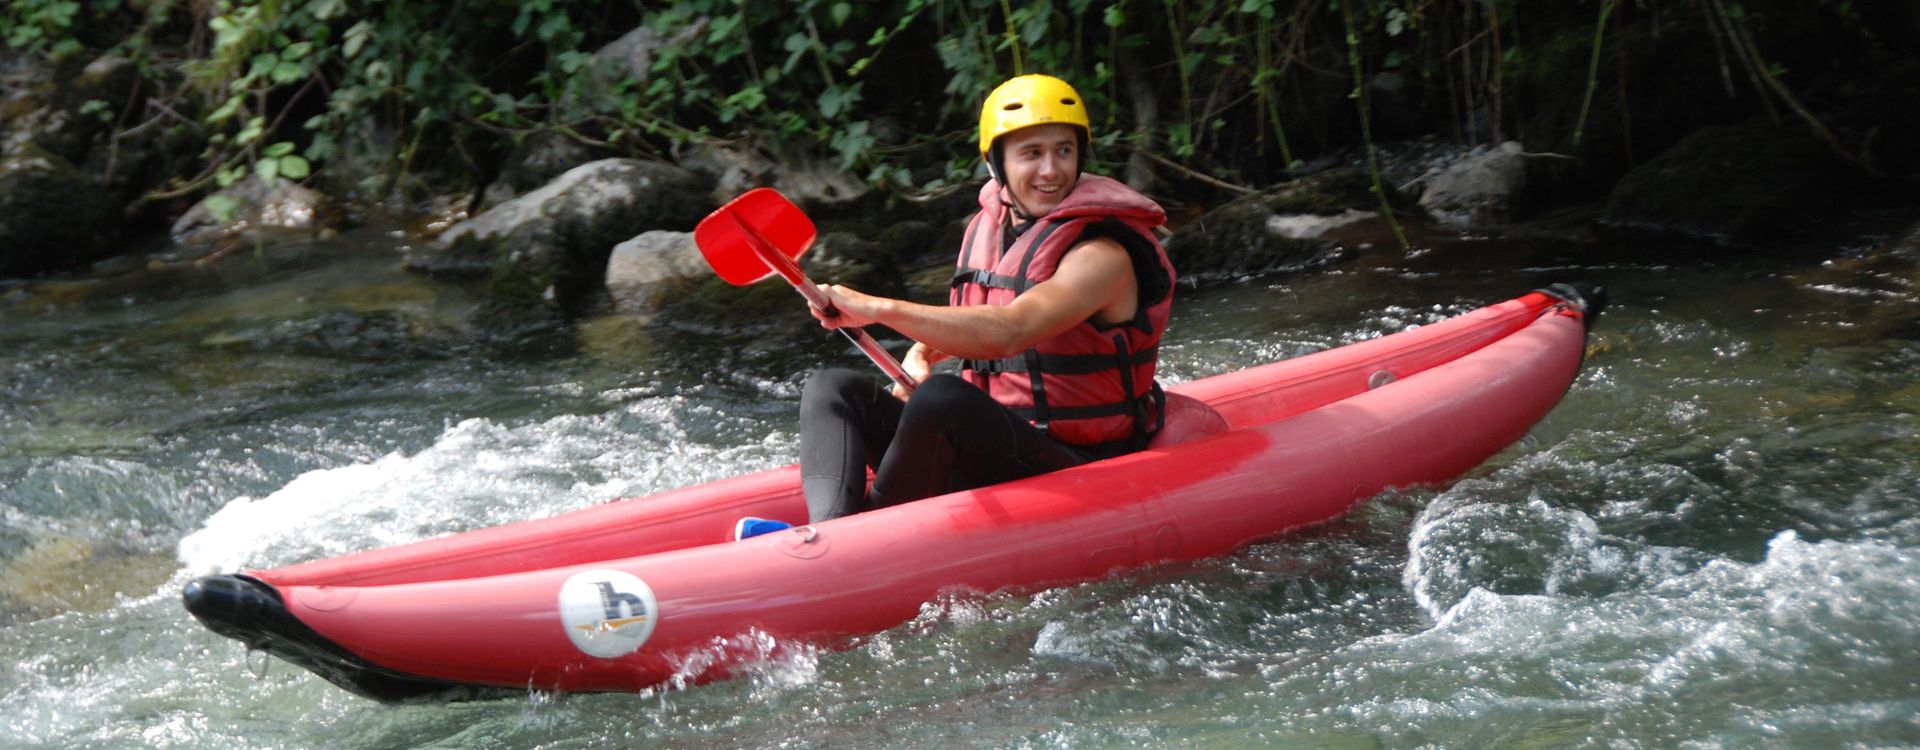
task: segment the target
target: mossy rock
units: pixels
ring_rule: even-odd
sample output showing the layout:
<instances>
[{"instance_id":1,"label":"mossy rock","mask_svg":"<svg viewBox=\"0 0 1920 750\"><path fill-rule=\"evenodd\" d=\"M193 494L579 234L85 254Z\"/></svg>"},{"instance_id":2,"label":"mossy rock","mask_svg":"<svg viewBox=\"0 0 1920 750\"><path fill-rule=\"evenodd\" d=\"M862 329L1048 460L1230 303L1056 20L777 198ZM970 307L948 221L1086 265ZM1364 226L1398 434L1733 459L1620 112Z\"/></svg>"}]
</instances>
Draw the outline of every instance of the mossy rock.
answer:
<instances>
[{"instance_id":1,"label":"mossy rock","mask_svg":"<svg viewBox=\"0 0 1920 750\"><path fill-rule=\"evenodd\" d=\"M23 276L47 271L76 268L111 255L118 240L119 215L103 186L62 157L29 145L0 160L0 276Z\"/></svg>"},{"instance_id":2,"label":"mossy rock","mask_svg":"<svg viewBox=\"0 0 1920 750\"><path fill-rule=\"evenodd\" d=\"M148 594L165 581L179 565L171 554L136 551L77 537L58 536L41 538L0 565L0 623L76 611L93 612L110 608L122 597Z\"/></svg>"},{"instance_id":3,"label":"mossy rock","mask_svg":"<svg viewBox=\"0 0 1920 750\"><path fill-rule=\"evenodd\" d=\"M1873 185L1865 172L1842 158L1798 123L1774 123L1763 120L1737 126L1703 128L1621 179L1614 188L1599 219L1602 227L1619 232L1655 232L1707 240L1722 246L1758 244L1787 235L1844 207L1850 198Z\"/></svg>"}]
</instances>

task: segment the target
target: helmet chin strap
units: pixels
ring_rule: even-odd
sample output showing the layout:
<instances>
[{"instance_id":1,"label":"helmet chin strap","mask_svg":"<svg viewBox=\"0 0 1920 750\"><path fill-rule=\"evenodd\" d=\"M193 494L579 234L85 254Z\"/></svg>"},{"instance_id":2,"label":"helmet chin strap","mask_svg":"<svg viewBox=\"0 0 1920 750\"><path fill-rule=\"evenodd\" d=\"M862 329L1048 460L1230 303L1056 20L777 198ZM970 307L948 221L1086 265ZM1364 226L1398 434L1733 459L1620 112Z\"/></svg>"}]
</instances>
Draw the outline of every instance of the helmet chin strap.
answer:
<instances>
[{"instance_id":1,"label":"helmet chin strap","mask_svg":"<svg viewBox=\"0 0 1920 750\"><path fill-rule=\"evenodd\" d=\"M997 163L1001 155L999 146L997 142L984 160L991 179L995 181L1002 187L998 199L1001 204L1009 209L1013 216L1023 221L1030 221L1036 218L1019 205L1017 198L1010 200L1011 188L1007 181L1003 172Z\"/></svg>"},{"instance_id":2,"label":"helmet chin strap","mask_svg":"<svg viewBox=\"0 0 1920 750\"><path fill-rule=\"evenodd\" d=\"M1009 201L1003 198L1000 202L1008 208L1015 217L1022 221L1031 221L1036 218L1018 205L1017 199L1014 201Z\"/></svg>"}]
</instances>

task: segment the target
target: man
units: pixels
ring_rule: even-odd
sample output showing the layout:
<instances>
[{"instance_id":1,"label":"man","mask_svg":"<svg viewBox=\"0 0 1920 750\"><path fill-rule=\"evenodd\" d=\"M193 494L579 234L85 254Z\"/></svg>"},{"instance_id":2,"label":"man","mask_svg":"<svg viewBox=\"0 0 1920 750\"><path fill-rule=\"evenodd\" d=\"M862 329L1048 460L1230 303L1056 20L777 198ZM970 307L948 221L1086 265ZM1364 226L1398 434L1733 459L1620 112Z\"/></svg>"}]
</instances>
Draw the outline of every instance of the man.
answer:
<instances>
[{"instance_id":1,"label":"man","mask_svg":"<svg viewBox=\"0 0 1920 750\"><path fill-rule=\"evenodd\" d=\"M883 324L915 340L901 364L921 385L903 402L866 375L842 369L817 372L808 381L801 400L801 466L810 519L815 522L948 492L1005 482L1143 448L1163 420L1165 398L1154 378L1158 343L1170 310L1174 272L1153 231L1166 220L1159 205L1115 180L1083 173L1091 128L1084 103L1071 85L1051 76L1029 75L1008 80L991 93L982 107L979 147L992 178L980 192L981 209L967 229L948 307L868 295L843 286L823 286L836 312L813 311L825 328ZM735 528L741 538L785 527L784 523L747 518ZM960 358L962 376L928 376L935 362ZM865 480L869 467L876 473L870 491Z\"/></svg>"}]
</instances>

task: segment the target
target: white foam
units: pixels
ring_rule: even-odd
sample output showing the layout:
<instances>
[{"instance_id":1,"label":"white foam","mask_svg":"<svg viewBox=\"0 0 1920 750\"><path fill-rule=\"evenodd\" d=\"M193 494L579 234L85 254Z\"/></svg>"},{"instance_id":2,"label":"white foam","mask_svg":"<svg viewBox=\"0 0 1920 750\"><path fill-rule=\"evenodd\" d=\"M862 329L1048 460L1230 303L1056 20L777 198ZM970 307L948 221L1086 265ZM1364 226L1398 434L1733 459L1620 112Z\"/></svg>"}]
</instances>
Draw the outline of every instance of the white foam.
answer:
<instances>
[{"instance_id":1,"label":"white foam","mask_svg":"<svg viewBox=\"0 0 1920 750\"><path fill-rule=\"evenodd\" d=\"M178 554L190 574L204 574L270 566L410 542L454 532L553 514L621 497L648 493L790 462L792 437L774 431L759 442L721 448L691 440L680 423L687 418L704 425L727 418L675 397L630 404L624 410L588 416L566 415L512 428L483 419L470 419L450 426L431 446L412 455L393 453L372 461L305 472L265 498L238 497L207 519L202 528L179 541Z\"/></svg>"},{"instance_id":2,"label":"white foam","mask_svg":"<svg viewBox=\"0 0 1920 750\"><path fill-rule=\"evenodd\" d=\"M1339 214L1329 215L1305 214L1269 216L1265 226L1271 233L1292 239L1310 239L1319 237L1334 229L1379 216L1376 212L1348 209Z\"/></svg>"}]
</instances>

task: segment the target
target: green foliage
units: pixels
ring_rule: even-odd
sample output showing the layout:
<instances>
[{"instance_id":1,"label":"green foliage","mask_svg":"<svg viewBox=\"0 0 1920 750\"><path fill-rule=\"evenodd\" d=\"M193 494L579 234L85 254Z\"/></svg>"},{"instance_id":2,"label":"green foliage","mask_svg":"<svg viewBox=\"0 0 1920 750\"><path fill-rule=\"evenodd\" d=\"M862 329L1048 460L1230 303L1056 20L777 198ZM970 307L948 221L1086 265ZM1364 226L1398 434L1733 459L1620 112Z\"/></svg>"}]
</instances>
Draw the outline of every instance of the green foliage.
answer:
<instances>
[{"instance_id":1,"label":"green foliage","mask_svg":"<svg viewBox=\"0 0 1920 750\"><path fill-rule=\"evenodd\" d=\"M9 46L59 57L79 51L83 45L73 34L84 5L77 0L10 0L6 9L0 12L0 34ZM109 3L94 3L101 6Z\"/></svg>"},{"instance_id":2,"label":"green foliage","mask_svg":"<svg viewBox=\"0 0 1920 750\"><path fill-rule=\"evenodd\" d=\"M949 185L977 173L971 146L978 103L988 89L1014 74L1047 71L1079 87L1094 116L1095 157L1105 170L1137 150L1180 163L1195 173L1248 182L1272 181L1297 164L1293 151L1305 139L1320 148L1354 143L1362 129L1300 126L1342 120L1298 92L1355 82L1340 118L1367 120L1358 97L1369 76L1384 70L1430 71L1465 57L1468 83L1498 102L1498 74L1520 47L1501 39L1519 15L1519 0L1481 0L1453 5L1407 0L901 0L895 2L698 0L612 4L587 0L12 0L0 14L0 35L13 47L51 55L113 44L141 58L163 28L186 37L167 40L197 102L173 102L168 110L190 113L209 134L205 172L191 184L228 184L247 175L300 181L372 145L363 133L390 131L384 172L429 168L480 175L511 145L538 132L558 133L609 152L665 156L695 142L727 141L823 154L877 186ZM595 55L624 33L642 26L657 42L646 56ZM126 30L125 39L81 40L86 28ZM104 101L85 114L111 116Z\"/></svg>"}]
</instances>

